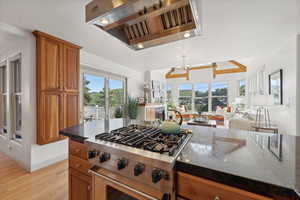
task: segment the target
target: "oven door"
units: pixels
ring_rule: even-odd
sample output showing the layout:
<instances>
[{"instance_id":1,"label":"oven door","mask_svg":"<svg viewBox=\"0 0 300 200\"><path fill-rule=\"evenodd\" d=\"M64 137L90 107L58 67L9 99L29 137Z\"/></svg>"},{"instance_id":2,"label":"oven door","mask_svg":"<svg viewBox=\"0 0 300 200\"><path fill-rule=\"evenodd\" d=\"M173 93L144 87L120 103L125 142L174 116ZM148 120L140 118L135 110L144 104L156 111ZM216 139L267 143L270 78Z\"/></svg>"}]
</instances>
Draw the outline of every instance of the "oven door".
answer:
<instances>
[{"instance_id":1,"label":"oven door","mask_svg":"<svg viewBox=\"0 0 300 200\"><path fill-rule=\"evenodd\" d=\"M166 194L162 195L159 191L156 195L150 195L144 192L134 188L129 185L130 184L123 183L119 181L112 178L106 174L97 172L91 170L90 172L93 174L93 200L170 200L170 196ZM153 197L156 196L158 197Z\"/></svg>"}]
</instances>

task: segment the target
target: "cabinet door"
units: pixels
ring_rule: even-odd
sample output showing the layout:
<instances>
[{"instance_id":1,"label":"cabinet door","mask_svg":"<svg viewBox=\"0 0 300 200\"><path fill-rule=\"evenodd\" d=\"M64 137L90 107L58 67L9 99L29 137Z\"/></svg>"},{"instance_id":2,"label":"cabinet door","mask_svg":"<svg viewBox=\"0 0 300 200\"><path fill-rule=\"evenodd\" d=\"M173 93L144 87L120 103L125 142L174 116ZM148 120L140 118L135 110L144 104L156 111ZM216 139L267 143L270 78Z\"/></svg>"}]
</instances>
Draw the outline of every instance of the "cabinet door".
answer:
<instances>
[{"instance_id":1,"label":"cabinet door","mask_svg":"<svg viewBox=\"0 0 300 200\"><path fill-rule=\"evenodd\" d=\"M60 43L54 40L47 38L42 37L38 39L37 52L37 85L39 89L45 91L58 90L62 89L62 67L61 69L62 63L62 55L63 45Z\"/></svg>"},{"instance_id":2,"label":"cabinet door","mask_svg":"<svg viewBox=\"0 0 300 200\"><path fill-rule=\"evenodd\" d=\"M48 143L60 140L61 138L59 134L59 130L62 128L63 116L62 108L63 104L63 100L62 95L58 92L42 92L39 96L38 100L39 102L38 104L39 106L37 114L38 126L38 135L37 133L38 144L48 144Z\"/></svg>"},{"instance_id":3,"label":"cabinet door","mask_svg":"<svg viewBox=\"0 0 300 200\"><path fill-rule=\"evenodd\" d=\"M79 49L73 48L65 45L64 47L63 56L63 63L64 81L63 79L64 85L64 90L68 92L78 92L79 90L79 76L80 74L79 69L80 71L79 64Z\"/></svg>"},{"instance_id":4,"label":"cabinet door","mask_svg":"<svg viewBox=\"0 0 300 200\"><path fill-rule=\"evenodd\" d=\"M75 170L71 169L68 170L70 170L69 181L69 187L70 185L69 192L69 200L91 200L91 177L89 177Z\"/></svg>"},{"instance_id":5,"label":"cabinet door","mask_svg":"<svg viewBox=\"0 0 300 200\"><path fill-rule=\"evenodd\" d=\"M215 199L226 200L274 200L271 198L267 197L248 192L240 189L218 183L198 177L193 176L182 172L177 172L177 194L185 198L192 200L211 200Z\"/></svg>"},{"instance_id":6,"label":"cabinet door","mask_svg":"<svg viewBox=\"0 0 300 200\"><path fill-rule=\"evenodd\" d=\"M79 102L79 94L77 93L64 93L64 103L65 121L64 128L65 128L77 125L79 124L80 113Z\"/></svg>"}]
</instances>

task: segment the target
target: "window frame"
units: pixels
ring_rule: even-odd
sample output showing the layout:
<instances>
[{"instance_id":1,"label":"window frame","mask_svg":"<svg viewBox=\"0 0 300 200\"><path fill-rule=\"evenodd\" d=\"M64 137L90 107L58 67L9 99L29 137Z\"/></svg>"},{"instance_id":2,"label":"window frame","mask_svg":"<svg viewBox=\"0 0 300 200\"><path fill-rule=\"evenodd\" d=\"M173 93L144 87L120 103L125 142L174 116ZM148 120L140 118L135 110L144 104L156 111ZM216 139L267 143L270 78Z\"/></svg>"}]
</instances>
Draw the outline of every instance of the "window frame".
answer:
<instances>
[{"instance_id":1,"label":"window frame","mask_svg":"<svg viewBox=\"0 0 300 200\"><path fill-rule=\"evenodd\" d=\"M215 111L213 109L213 98L226 98L227 100L227 107L228 105L228 97L229 89L229 85L228 81L215 81L211 83L211 92L210 90L211 94L211 99L210 97L211 101L211 111ZM227 87L226 86L227 92L226 96L219 96L213 95L213 91L212 93L213 88L213 84L214 84L217 83L226 83Z\"/></svg>"},{"instance_id":2,"label":"window frame","mask_svg":"<svg viewBox=\"0 0 300 200\"><path fill-rule=\"evenodd\" d=\"M168 103L172 103L173 101L173 97L172 92L173 88L172 84L170 84L166 83L165 86L165 94L166 98L165 96L165 102ZM170 87L170 98L168 98L168 90L169 92L168 87Z\"/></svg>"},{"instance_id":3,"label":"window frame","mask_svg":"<svg viewBox=\"0 0 300 200\"><path fill-rule=\"evenodd\" d=\"M194 112L194 83L182 83L178 85L178 106L179 104L180 98L189 98L187 99L191 98L191 107L190 111L188 108L187 112ZM181 96L180 93L180 89L181 91L180 86L183 85L189 85L193 86L191 88L192 91L191 96Z\"/></svg>"},{"instance_id":4,"label":"window frame","mask_svg":"<svg viewBox=\"0 0 300 200\"><path fill-rule=\"evenodd\" d=\"M193 83L194 87L193 86L194 91L193 89L194 97L194 108L193 112L198 112L195 110L196 106L196 100L201 99L205 99L207 98L208 100L208 110L206 111L202 111L205 112L210 112L211 108L210 109L211 102L210 98L211 94L211 84L208 82L196 82L198 83ZM207 97L200 97L196 97L196 89L197 87L195 86L199 84L207 84L208 88L208 93Z\"/></svg>"},{"instance_id":5,"label":"window frame","mask_svg":"<svg viewBox=\"0 0 300 200\"><path fill-rule=\"evenodd\" d=\"M9 134L9 129L8 131L9 125L9 120L8 115L9 113L7 108L8 106L8 70L8 60L2 60L0 63L0 68L5 68L5 73L4 71L5 79L1 84L0 93L0 98L5 99L5 105L3 102L3 110L4 108L6 112L3 112L3 125L0 124L0 128L4 129L2 130L0 130L0 136L7 138ZM6 133L4 133L4 130L6 130ZM2 106L1 104L0 106ZM3 134L2 132L3 130Z\"/></svg>"},{"instance_id":6,"label":"window frame","mask_svg":"<svg viewBox=\"0 0 300 200\"><path fill-rule=\"evenodd\" d=\"M110 131L110 104L109 100L110 98L109 94L110 90L109 85L109 80L119 80L123 82L123 89L124 93L123 96L124 108L123 113L125 114L124 116L128 115L127 114L126 106L128 103L128 81L126 76L117 75L112 73L96 69L92 67L87 66L83 65L80 65L80 113L82 113L80 119L80 120L83 124L84 108L84 103L83 86L83 82L84 74L88 74L96 76L103 77L104 79L105 107L105 111L104 128L106 132ZM123 126L127 126L129 122L128 117L123 117Z\"/></svg>"},{"instance_id":7,"label":"window frame","mask_svg":"<svg viewBox=\"0 0 300 200\"><path fill-rule=\"evenodd\" d=\"M9 120L8 125L9 139L18 142L16 143L20 143L22 142L24 138L22 135L23 126L22 109L22 59L22 55L21 53L17 53L7 59L8 68L7 73L7 85L8 83L7 90L7 95L8 93L7 101L9 105L8 105L7 109L9 112L7 119ZM19 78L20 86L20 91L18 92L15 91L15 82L14 84L15 78L15 69L12 69L12 62L16 61L20 59L20 74ZM16 105L16 101L15 99L18 95L21 99L21 114L20 112L21 125L20 130L17 130L17 125L16 119L17 111ZM20 135L21 139L16 138L16 135Z\"/></svg>"},{"instance_id":8,"label":"window frame","mask_svg":"<svg viewBox=\"0 0 300 200\"><path fill-rule=\"evenodd\" d=\"M237 80L238 86L237 90L238 88L238 97L246 97L247 94L246 93L247 89L246 91L247 83L246 79L239 79L241 80ZM245 89L245 94L243 95L241 95L241 91L239 90L241 89L240 86L241 88L240 82L243 81L244 81Z\"/></svg>"}]
</instances>

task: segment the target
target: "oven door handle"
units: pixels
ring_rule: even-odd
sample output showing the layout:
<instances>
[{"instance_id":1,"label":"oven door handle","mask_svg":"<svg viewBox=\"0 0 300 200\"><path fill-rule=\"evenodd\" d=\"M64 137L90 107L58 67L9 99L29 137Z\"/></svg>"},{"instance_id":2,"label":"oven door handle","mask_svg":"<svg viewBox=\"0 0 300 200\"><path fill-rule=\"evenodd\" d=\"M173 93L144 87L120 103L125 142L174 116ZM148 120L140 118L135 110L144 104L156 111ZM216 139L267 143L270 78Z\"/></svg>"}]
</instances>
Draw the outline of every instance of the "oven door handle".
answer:
<instances>
[{"instance_id":1,"label":"oven door handle","mask_svg":"<svg viewBox=\"0 0 300 200\"><path fill-rule=\"evenodd\" d=\"M89 170L89 173L91 173L102 178L119 186L129 190L142 196L150 200L160 200L160 199L155 198L143 192L137 190L127 185L114 180L115 179L112 179L104 175L98 173L92 170Z\"/></svg>"}]
</instances>

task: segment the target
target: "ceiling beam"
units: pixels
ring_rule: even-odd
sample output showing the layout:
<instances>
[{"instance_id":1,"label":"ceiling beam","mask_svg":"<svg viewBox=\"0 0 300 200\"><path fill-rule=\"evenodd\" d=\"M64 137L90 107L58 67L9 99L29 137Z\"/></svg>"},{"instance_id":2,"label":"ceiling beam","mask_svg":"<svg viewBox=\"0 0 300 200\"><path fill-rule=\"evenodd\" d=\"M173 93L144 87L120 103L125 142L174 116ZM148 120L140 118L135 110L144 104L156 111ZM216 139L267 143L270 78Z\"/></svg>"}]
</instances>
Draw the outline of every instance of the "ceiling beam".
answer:
<instances>
[{"instance_id":1,"label":"ceiling beam","mask_svg":"<svg viewBox=\"0 0 300 200\"><path fill-rule=\"evenodd\" d=\"M238 67L236 68L225 69L219 70L217 69L218 67L217 63L213 63L210 65L201 66L195 67L191 67L186 69L186 73L180 74L173 74L171 73L175 72L175 68L173 68L168 72L165 74L166 79L177 78L187 78L185 79L189 80L189 72L194 70L211 69L213 70L213 78L216 78L217 75L226 74L236 73L247 72L247 67L238 62L237 62L233 60L228 61L228 62L233 64Z\"/></svg>"},{"instance_id":2,"label":"ceiling beam","mask_svg":"<svg viewBox=\"0 0 300 200\"><path fill-rule=\"evenodd\" d=\"M181 74L173 74L171 73L175 72L175 68L173 68L168 72L166 73L165 77L166 79L181 78L186 78L186 80L189 80L189 69L186 69L186 72Z\"/></svg>"},{"instance_id":3,"label":"ceiling beam","mask_svg":"<svg viewBox=\"0 0 300 200\"><path fill-rule=\"evenodd\" d=\"M244 65L243 65L240 63L236 61L232 60L229 61L229 62L237 66L241 69L247 71L247 67Z\"/></svg>"},{"instance_id":4,"label":"ceiling beam","mask_svg":"<svg viewBox=\"0 0 300 200\"><path fill-rule=\"evenodd\" d=\"M216 78L216 68L218 67L216 63L212 63L213 73L213 78Z\"/></svg>"},{"instance_id":5,"label":"ceiling beam","mask_svg":"<svg viewBox=\"0 0 300 200\"><path fill-rule=\"evenodd\" d=\"M162 4L164 5L160 8L158 8L154 9L153 7L147 8L147 13L146 13L142 15L138 12L124 18L120 19L120 20L108 25L104 27L101 28L106 31L107 31L117 27L121 25L123 25L127 23L130 23L130 25L135 24L139 22L144 21L148 18L149 18L161 15L162 14L171 10L173 10L189 4L189 0L170 0L168 1L164 1L167 2Z\"/></svg>"},{"instance_id":6,"label":"ceiling beam","mask_svg":"<svg viewBox=\"0 0 300 200\"><path fill-rule=\"evenodd\" d=\"M207 65L205 66L191 67L189 69L190 71L195 70L208 69L213 68L213 66L211 65Z\"/></svg>"},{"instance_id":7,"label":"ceiling beam","mask_svg":"<svg viewBox=\"0 0 300 200\"><path fill-rule=\"evenodd\" d=\"M233 73L237 73L246 72L246 70L238 68L233 68L231 69L217 70L215 72L216 75L225 74Z\"/></svg>"}]
</instances>

